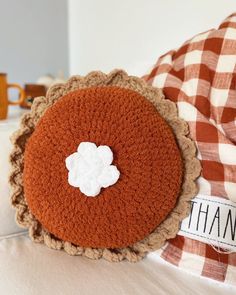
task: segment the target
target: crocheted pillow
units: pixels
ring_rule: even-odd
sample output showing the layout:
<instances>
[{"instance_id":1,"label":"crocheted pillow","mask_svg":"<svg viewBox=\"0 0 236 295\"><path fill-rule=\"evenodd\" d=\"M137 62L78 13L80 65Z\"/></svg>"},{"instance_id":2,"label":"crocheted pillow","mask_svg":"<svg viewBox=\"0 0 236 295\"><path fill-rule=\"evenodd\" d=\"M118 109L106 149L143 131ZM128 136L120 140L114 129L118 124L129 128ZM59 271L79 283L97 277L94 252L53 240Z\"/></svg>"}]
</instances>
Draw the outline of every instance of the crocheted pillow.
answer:
<instances>
[{"instance_id":1,"label":"crocheted pillow","mask_svg":"<svg viewBox=\"0 0 236 295\"><path fill-rule=\"evenodd\" d=\"M199 161L195 158L195 145L187 136L188 130L187 124L178 117L176 106L173 102L166 100L160 90L148 85L141 79L128 76L124 71L116 70L107 75L100 72L93 72L85 77L73 77L65 84L59 84L52 87L46 96L35 99L31 111L22 118L21 127L13 136L14 149L11 155L12 172L9 180L13 188L12 202L16 210L18 224L28 228L31 238L37 242L43 242L48 246L55 249L63 249L71 255L82 255L92 258L104 258L111 261L119 261L125 258L131 261L137 261L150 251L160 248L166 240L175 236L179 228L180 221L189 213L189 202L196 193L195 181L200 171Z\"/></svg>"}]
</instances>

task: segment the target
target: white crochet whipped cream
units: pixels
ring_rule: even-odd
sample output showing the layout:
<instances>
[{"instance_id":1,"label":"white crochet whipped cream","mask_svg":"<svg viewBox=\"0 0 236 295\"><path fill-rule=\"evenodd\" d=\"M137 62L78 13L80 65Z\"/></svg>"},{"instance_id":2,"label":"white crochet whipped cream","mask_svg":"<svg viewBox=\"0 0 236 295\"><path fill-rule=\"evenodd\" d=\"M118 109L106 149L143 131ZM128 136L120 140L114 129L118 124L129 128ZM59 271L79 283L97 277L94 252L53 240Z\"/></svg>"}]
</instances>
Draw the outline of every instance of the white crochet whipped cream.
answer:
<instances>
[{"instance_id":1,"label":"white crochet whipped cream","mask_svg":"<svg viewBox=\"0 0 236 295\"><path fill-rule=\"evenodd\" d=\"M110 148L105 145L101 145L97 147L95 143L89 142L81 142L78 147L76 152L68 156L65 161L68 171L68 183L72 186L80 189L82 193L89 197L93 197L97 196L100 192L102 188L106 188L116 183L120 177L120 173L115 165L111 165L113 161L113 154Z\"/></svg>"}]
</instances>

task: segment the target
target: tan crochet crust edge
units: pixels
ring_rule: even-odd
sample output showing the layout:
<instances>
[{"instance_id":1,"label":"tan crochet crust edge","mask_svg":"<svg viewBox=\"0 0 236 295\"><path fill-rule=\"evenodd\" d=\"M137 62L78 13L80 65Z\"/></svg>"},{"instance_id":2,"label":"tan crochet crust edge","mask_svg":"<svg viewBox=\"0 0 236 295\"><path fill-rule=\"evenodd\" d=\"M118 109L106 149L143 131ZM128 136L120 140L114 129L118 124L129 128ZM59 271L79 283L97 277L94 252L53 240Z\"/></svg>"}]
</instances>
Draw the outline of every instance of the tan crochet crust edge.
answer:
<instances>
[{"instance_id":1,"label":"tan crochet crust edge","mask_svg":"<svg viewBox=\"0 0 236 295\"><path fill-rule=\"evenodd\" d=\"M117 262L126 259L130 261L135 262L142 258L150 251L156 250L162 247L167 240L175 237L179 229L180 223L188 214L190 209L190 201L198 191L195 182L200 173L200 164L195 155L196 151L194 143L187 137L188 131L188 124L178 117L176 104L165 99L160 89L155 88L146 84L142 79L127 75L123 70L115 70L108 74L100 72L91 72L86 77L75 76L70 79L64 84L58 84L50 88L46 96L35 99L30 113L26 114L22 117L20 129L13 134L12 141L14 148L10 156L10 160L12 167L12 171L10 175L10 183L12 187L12 194L11 198L13 206L16 208L16 220L19 225L29 229L29 235L33 241L44 243L49 247L57 250L64 249L69 255L82 255L94 259L104 258L109 261ZM120 249L97 249L80 247L56 238L51 234L43 229L41 225L30 212L25 199L22 179L24 163L24 153L26 142L33 132L38 121L43 115L46 109L53 105L59 98L70 92L78 89L96 86L118 86L136 91L151 101L155 106L160 114L170 125L176 137L179 147L182 152L182 156L185 170L181 193L176 206L165 220L148 236L144 240L140 241L129 247Z\"/></svg>"}]
</instances>

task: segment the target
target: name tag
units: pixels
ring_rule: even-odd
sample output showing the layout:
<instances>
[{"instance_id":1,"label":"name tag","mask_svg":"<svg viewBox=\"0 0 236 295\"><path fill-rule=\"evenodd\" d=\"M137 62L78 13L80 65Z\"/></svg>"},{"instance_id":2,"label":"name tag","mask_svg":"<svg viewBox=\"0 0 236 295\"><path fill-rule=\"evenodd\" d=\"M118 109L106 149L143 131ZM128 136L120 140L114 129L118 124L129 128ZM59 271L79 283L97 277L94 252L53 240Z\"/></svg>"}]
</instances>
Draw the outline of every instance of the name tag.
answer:
<instances>
[{"instance_id":1,"label":"name tag","mask_svg":"<svg viewBox=\"0 0 236 295\"><path fill-rule=\"evenodd\" d=\"M198 194L191 202L191 211L189 216L182 221L180 230L177 234L187 237L228 250L236 252L236 203L232 202L228 200L213 196L207 196Z\"/></svg>"}]
</instances>

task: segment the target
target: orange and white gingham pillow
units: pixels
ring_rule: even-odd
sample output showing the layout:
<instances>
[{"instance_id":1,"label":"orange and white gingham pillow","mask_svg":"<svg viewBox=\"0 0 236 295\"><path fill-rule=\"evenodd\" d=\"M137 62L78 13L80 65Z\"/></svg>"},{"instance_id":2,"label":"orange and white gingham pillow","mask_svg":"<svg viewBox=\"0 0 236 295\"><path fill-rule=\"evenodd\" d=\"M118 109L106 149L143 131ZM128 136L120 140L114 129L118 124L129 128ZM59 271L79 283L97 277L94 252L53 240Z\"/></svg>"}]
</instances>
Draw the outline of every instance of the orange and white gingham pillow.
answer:
<instances>
[{"instance_id":1,"label":"orange and white gingham pillow","mask_svg":"<svg viewBox=\"0 0 236 295\"><path fill-rule=\"evenodd\" d=\"M189 123L191 138L195 140L198 150L198 157L201 161L203 170L199 182L200 193L210 196L216 196L236 202L236 13L230 16L216 29L197 35L183 44L178 50L173 50L160 57L150 73L143 78L152 85L162 88L166 97L178 103L179 114ZM167 244L165 248L158 252L164 259L178 266L209 278L228 283L236 284L236 253L226 254L220 254L207 244L184 237L178 236Z\"/></svg>"}]
</instances>

